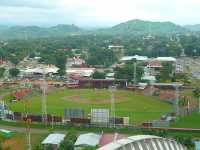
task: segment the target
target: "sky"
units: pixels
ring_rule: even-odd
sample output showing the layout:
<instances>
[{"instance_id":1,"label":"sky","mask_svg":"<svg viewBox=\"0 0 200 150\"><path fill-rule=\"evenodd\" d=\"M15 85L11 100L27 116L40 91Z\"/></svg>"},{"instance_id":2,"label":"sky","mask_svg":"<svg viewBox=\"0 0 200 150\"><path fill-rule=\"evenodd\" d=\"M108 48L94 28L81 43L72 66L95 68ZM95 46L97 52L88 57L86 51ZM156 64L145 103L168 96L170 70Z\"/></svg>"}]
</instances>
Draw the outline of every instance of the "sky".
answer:
<instances>
[{"instance_id":1,"label":"sky","mask_svg":"<svg viewBox=\"0 0 200 150\"><path fill-rule=\"evenodd\" d=\"M154 21L170 21L180 25L193 24L200 24L200 0L0 0L0 25L32 25L47 26L51 26L59 24L75 24L81 27L103 27L112 26L117 24L123 22L134 19L140 19Z\"/></svg>"}]
</instances>

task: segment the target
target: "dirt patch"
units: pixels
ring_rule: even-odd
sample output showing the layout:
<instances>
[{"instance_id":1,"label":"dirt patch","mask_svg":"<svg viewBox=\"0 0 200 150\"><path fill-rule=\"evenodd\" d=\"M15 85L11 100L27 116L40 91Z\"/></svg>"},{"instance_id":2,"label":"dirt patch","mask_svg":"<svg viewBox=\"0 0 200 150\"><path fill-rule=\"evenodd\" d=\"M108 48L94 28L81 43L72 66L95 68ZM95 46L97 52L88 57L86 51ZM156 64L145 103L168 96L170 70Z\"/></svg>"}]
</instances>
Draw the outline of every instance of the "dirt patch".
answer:
<instances>
[{"instance_id":1,"label":"dirt patch","mask_svg":"<svg viewBox=\"0 0 200 150\"><path fill-rule=\"evenodd\" d=\"M80 96L68 96L61 98L66 101L79 103L84 104L110 104L110 99L100 99L96 98L92 100L84 98ZM119 103L127 101L123 99L125 98L118 96L116 96L115 99L115 103Z\"/></svg>"}]
</instances>

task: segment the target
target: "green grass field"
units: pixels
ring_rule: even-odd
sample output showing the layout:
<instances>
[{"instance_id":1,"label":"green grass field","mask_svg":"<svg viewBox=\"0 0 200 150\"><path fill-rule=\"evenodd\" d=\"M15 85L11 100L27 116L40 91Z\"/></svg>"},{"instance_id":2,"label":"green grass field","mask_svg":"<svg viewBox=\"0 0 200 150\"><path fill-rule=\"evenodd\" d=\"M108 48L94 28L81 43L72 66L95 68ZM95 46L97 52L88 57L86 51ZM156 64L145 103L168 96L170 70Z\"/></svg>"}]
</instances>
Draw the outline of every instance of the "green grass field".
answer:
<instances>
[{"instance_id":1,"label":"green grass field","mask_svg":"<svg viewBox=\"0 0 200 150\"><path fill-rule=\"evenodd\" d=\"M189 116L179 118L175 124L174 122L171 126L173 127L182 128L200 128L200 113L196 113L194 114L193 114Z\"/></svg>"},{"instance_id":2,"label":"green grass field","mask_svg":"<svg viewBox=\"0 0 200 150\"><path fill-rule=\"evenodd\" d=\"M86 112L86 117L90 112L91 108L110 108L110 94L108 90L78 89L55 89L50 92L47 97L47 113L51 114L60 115L64 116L64 108L83 108ZM129 116L131 123L136 124L154 119L158 119L161 115L167 112L171 111L171 105L161 102L157 99L153 97L149 97L136 94L131 91L119 90L115 92L116 106L116 115L119 117L125 117ZM34 94L23 100L16 103L8 103L9 107L14 111L23 112L25 111L25 105L27 105L28 110L30 113L39 114L41 113L41 101L42 97L41 94Z\"/></svg>"}]
</instances>

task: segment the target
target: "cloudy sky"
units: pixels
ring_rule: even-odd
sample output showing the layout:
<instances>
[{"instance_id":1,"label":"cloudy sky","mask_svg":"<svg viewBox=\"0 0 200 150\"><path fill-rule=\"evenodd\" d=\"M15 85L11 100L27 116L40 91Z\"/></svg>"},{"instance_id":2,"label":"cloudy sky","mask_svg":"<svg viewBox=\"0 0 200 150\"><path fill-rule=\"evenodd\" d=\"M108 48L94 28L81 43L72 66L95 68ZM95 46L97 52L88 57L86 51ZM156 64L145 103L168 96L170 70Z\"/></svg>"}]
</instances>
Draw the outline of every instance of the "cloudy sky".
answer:
<instances>
[{"instance_id":1,"label":"cloudy sky","mask_svg":"<svg viewBox=\"0 0 200 150\"><path fill-rule=\"evenodd\" d=\"M156 21L171 21L181 25L188 24L195 24L200 23L200 0L0 0L0 25L34 25L49 26L59 24L75 24L79 26L86 26L90 27L101 26L111 26L121 22L137 18L142 19Z\"/></svg>"}]
</instances>

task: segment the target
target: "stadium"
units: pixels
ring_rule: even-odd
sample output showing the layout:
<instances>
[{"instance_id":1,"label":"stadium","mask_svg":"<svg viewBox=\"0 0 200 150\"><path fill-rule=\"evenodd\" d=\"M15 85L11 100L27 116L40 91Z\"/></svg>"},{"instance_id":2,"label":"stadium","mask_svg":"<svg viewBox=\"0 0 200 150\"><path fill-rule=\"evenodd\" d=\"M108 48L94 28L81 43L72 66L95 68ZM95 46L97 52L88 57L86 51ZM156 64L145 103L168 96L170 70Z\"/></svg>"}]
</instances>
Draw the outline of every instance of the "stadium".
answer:
<instances>
[{"instance_id":1,"label":"stadium","mask_svg":"<svg viewBox=\"0 0 200 150\"><path fill-rule=\"evenodd\" d=\"M136 135L138 136L133 136L115 141L100 148L97 150L187 150L187 148L179 143L172 139L168 139L156 136L148 135Z\"/></svg>"}]
</instances>

